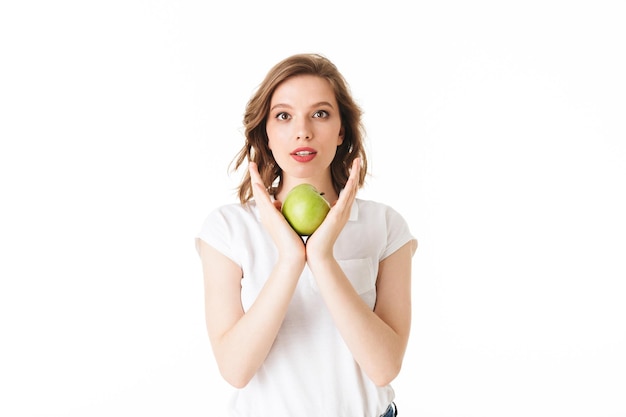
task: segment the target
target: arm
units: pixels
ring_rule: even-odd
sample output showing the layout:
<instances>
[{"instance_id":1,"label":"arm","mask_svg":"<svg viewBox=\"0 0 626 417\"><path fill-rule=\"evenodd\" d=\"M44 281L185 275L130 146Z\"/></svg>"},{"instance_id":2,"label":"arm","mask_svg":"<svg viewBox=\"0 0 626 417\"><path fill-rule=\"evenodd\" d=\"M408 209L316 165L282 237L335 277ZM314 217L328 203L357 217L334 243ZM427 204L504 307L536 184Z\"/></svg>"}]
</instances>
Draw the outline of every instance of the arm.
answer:
<instances>
[{"instance_id":1,"label":"arm","mask_svg":"<svg viewBox=\"0 0 626 417\"><path fill-rule=\"evenodd\" d=\"M350 211L356 195L360 161L356 158L353 164L349 178L337 202L332 208L324 222L309 239L306 246L307 262L316 279L319 288L340 333L357 362L374 383L381 386L388 384L399 373L408 341L411 316L411 259L416 247L416 241L412 240L379 263L379 273L377 279L377 302L373 312L359 296L335 259L333 252L334 243L348 220Z\"/></svg>"},{"instance_id":2,"label":"arm","mask_svg":"<svg viewBox=\"0 0 626 417\"><path fill-rule=\"evenodd\" d=\"M309 263L318 283L319 287L338 329L357 362L374 383L380 386L386 385L394 379L399 373L407 346L411 321L411 259L415 246L415 241L410 241L380 263L377 284L377 301L374 311L370 310L356 292L336 261L332 258Z\"/></svg>"},{"instance_id":3,"label":"arm","mask_svg":"<svg viewBox=\"0 0 626 417\"><path fill-rule=\"evenodd\" d=\"M238 388L245 387L265 359L277 334L296 286L303 264L284 262L277 263L255 302L245 314L241 304L241 283L242 271L234 262L204 242L200 242L200 252L202 261L205 287L205 308L207 331L220 372L226 381Z\"/></svg>"},{"instance_id":4,"label":"arm","mask_svg":"<svg viewBox=\"0 0 626 417\"><path fill-rule=\"evenodd\" d=\"M283 321L305 263L305 249L303 241L292 229L274 204L262 183L255 164L250 162L250 170L254 197L261 216L261 221L270 234L278 250L278 259L268 279L250 309L244 313L241 303L241 281L243 272L234 262L204 242L200 244L205 286L205 308L207 329L217 363L223 377L232 385L239 388L247 385L267 356Z\"/></svg>"}]
</instances>

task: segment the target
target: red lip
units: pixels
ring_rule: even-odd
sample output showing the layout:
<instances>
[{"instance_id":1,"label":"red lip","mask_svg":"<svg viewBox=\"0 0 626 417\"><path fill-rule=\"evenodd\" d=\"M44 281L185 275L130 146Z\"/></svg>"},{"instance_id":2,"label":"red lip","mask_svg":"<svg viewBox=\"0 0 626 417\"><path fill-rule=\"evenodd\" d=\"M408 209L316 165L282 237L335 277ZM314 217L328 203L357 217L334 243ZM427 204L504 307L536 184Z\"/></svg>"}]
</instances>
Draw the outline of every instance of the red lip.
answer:
<instances>
[{"instance_id":1,"label":"red lip","mask_svg":"<svg viewBox=\"0 0 626 417\"><path fill-rule=\"evenodd\" d=\"M292 158L299 162L308 162L315 158L318 152L314 149L309 147L301 147L294 149L291 153Z\"/></svg>"}]
</instances>

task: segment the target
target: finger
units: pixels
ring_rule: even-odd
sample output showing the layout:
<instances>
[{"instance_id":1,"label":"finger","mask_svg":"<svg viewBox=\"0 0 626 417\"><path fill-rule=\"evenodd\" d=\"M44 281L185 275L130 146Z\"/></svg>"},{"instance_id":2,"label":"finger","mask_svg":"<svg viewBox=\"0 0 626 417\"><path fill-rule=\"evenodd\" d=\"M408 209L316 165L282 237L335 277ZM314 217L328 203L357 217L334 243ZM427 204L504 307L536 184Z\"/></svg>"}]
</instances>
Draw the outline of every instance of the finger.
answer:
<instances>
[{"instance_id":1,"label":"finger","mask_svg":"<svg viewBox=\"0 0 626 417\"><path fill-rule=\"evenodd\" d=\"M342 210L346 208L350 207L355 198L358 187L358 183L360 167L359 158L355 158L353 162L349 177L335 204L332 206L338 206Z\"/></svg>"},{"instance_id":2,"label":"finger","mask_svg":"<svg viewBox=\"0 0 626 417\"><path fill-rule=\"evenodd\" d=\"M355 158L352 163L352 165L349 177L344 188L345 194L346 194L345 199L352 199L358 189L360 169L360 158Z\"/></svg>"},{"instance_id":3,"label":"finger","mask_svg":"<svg viewBox=\"0 0 626 417\"><path fill-rule=\"evenodd\" d=\"M269 197L269 195L263 184L256 182L252 182L252 185L251 183L253 193L255 196L259 195L263 195Z\"/></svg>"},{"instance_id":4,"label":"finger","mask_svg":"<svg viewBox=\"0 0 626 417\"><path fill-rule=\"evenodd\" d=\"M250 162L248 168L252 183L257 183L263 185L263 182L260 176L258 169L258 165L254 162Z\"/></svg>"},{"instance_id":5,"label":"finger","mask_svg":"<svg viewBox=\"0 0 626 417\"><path fill-rule=\"evenodd\" d=\"M250 162L248 168L251 180L251 183L253 187L253 190L260 187L261 189L265 190L265 186L261 178L260 174L258 170L258 165L254 162Z\"/></svg>"},{"instance_id":6,"label":"finger","mask_svg":"<svg viewBox=\"0 0 626 417\"><path fill-rule=\"evenodd\" d=\"M253 162L250 162L248 167L251 180L252 193L255 199L259 202L265 200L270 201L270 197L260 176L258 169L257 164Z\"/></svg>"},{"instance_id":7,"label":"finger","mask_svg":"<svg viewBox=\"0 0 626 417\"><path fill-rule=\"evenodd\" d=\"M360 157L359 159L358 157L353 160L351 169L349 177L349 182L351 179L353 183L356 183L353 185L358 185L358 182L360 174L360 167L361 169L360 162Z\"/></svg>"}]
</instances>

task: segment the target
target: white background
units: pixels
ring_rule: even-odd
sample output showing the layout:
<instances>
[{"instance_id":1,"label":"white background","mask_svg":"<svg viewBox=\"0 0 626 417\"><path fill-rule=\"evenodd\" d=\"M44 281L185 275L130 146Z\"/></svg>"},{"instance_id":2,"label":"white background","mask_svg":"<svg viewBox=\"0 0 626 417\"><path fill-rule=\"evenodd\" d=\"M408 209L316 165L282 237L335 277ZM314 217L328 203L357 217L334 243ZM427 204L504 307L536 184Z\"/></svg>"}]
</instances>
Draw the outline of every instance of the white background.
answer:
<instances>
[{"instance_id":1,"label":"white background","mask_svg":"<svg viewBox=\"0 0 626 417\"><path fill-rule=\"evenodd\" d=\"M234 200L239 173L228 175L228 164L242 144L241 118L247 100L272 64L295 52L320 52L335 61L365 112L371 175L360 196L389 203L404 215L421 244L414 258L414 316L411 339L402 373L394 383L402 416L446 417L475 416L626 416L626 241L625 14L617 7L620 1L408 2L146 1L4 1L0 7L0 416L218 416L224 409L231 389L218 376L204 327L201 268L192 240L209 209Z\"/></svg>"}]
</instances>

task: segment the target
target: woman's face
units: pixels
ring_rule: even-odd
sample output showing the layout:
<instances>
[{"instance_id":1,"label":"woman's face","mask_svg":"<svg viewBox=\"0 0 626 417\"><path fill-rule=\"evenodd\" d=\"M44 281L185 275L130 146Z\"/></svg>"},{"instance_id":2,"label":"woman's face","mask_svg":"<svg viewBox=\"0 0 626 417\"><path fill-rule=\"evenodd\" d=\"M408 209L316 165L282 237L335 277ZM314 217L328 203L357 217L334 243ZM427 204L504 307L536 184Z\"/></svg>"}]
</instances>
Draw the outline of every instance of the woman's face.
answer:
<instances>
[{"instance_id":1,"label":"woman's face","mask_svg":"<svg viewBox=\"0 0 626 417\"><path fill-rule=\"evenodd\" d=\"M320 185L330 181L330 165L335 155L337 148L343 141L343 132L338 104L332 87L326 79L312 75L298 75L285 80L276 88L270 103L270 109L266 125L266 130L269 140L268 144L276 161L283 171L283 181L289 187L304 181Z\"/></svg>"}]
</instances>

